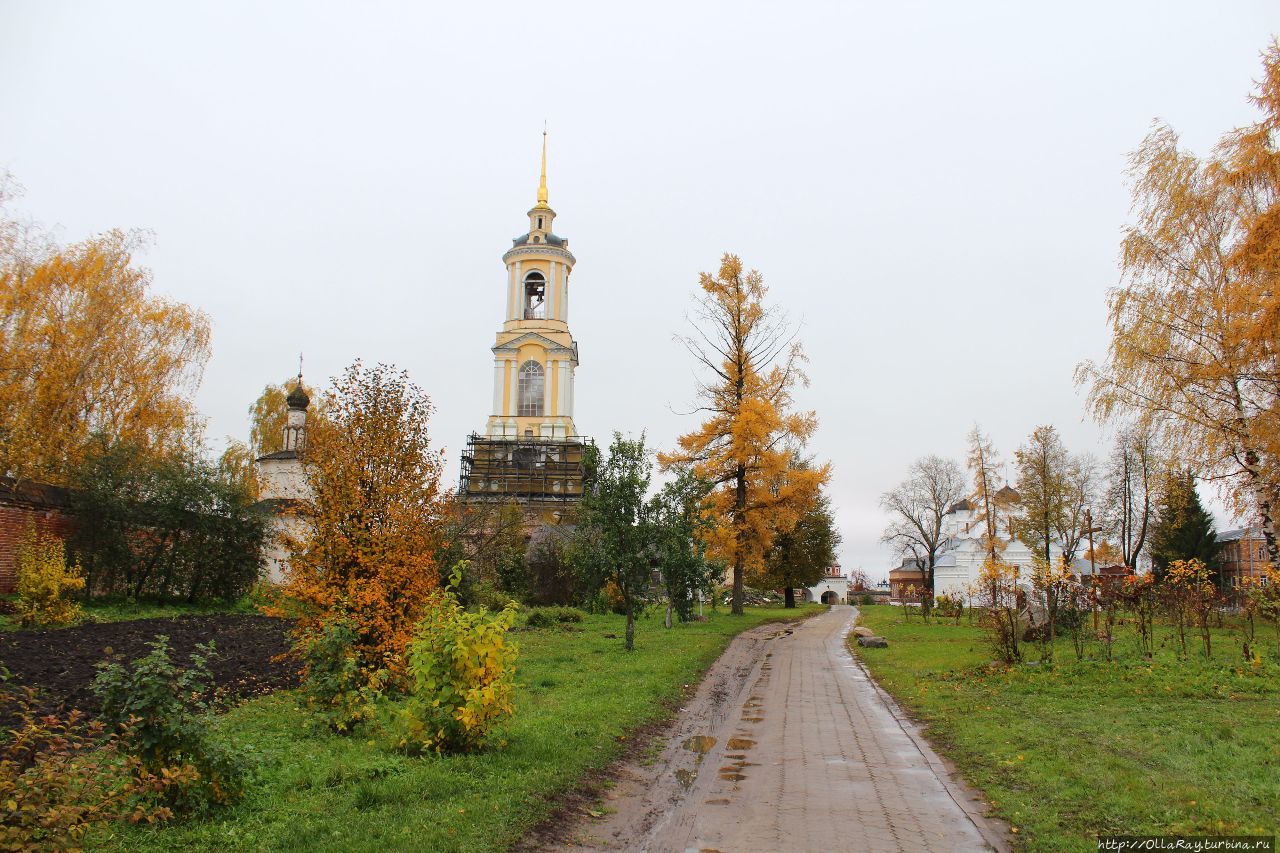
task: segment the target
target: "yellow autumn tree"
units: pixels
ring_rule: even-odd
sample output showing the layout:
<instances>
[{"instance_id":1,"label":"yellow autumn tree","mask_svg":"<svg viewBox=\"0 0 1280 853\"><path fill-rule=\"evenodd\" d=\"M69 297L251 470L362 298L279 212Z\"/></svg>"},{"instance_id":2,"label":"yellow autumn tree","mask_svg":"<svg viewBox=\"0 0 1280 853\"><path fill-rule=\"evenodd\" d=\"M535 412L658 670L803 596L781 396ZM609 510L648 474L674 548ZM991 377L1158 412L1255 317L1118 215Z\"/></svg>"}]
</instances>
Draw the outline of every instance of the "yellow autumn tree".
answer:
<instances>
[{"instance_id":1,"label":"yellow autumn tree","mask_svg":"<svg viewBox=\"0 0 1280 853\"><path fill-rule=\"evenodd\" d=\"M990 438L975 424L968 436L969 447L966 461L973 480L974 489L971 499L976 508L976 521L983 525L982 546L989 562L998 562L1005 543L998 534L1000 512L1003 507L997 495L996 472L999 465L999 455Z\"/></svg>"},{"instance_id":2,"label":"yellow autumn tree","mask_svg":"<svg viewBox=\"0 0 1280 853\"><path fill-rule=\"evenodd\" d=\"M1135 223L1126 232L1121 251L1122 284L1109 294L1112 343L1103 364L1082 363L1076 379L1088 387L1094 414L1103 419L1129 414L1150 425L1174 454L1202 475L1228 483L1238 511L1259 516L1272 562L1280 561L1274 520L1280 508L1280 265L1280 154L1276 150L1280 119L1280 45L1273 44L1264 56L1264 75L1252 100L1264 114L1257 123L1226 134L1209 157L1199 157L1183 149L1174 129L1159 123L1130 158Z\"/></svg>"},{"instance_id":3,"label":"yellow autumn tree","mask_svg":"<svg viewBox=\"0 0 1280 853\"><path fill-rule=\"evenodd\" d=\"M0 475L62 483L78 463L95 432L160 454L186 443L193 429L191 396L198 386L210 351L210 325L206 316L193 308L151 293L151 272L133 262L140 236L114 230L68 246L57 246L51 239L15 222L2 205L13 192L0 185Z\"/></svg>"},{"instance_id":4,"label":"yellow autumn tree","mask_svg":"<svg viewBox=\"0 0 1280 853\"><path fill-rule=\"evenodd\" d=\"M435 559L445 524L441 486L443 454L431 448L428 427L433 407L428 397L401 372L382 364L368 369L357 360L324 396L328 416L309 429L305 465L312 496L304 513L309 530L305 539L290 542L292 555L284 594L300 607L299 632L304 634L338 617L352 622L359 667L365 674L387 669L395 678L404 674L403 654L432 591L438 587L439 574Z\"/></svg>"},{"instance_id":5,"label":"yellow autumn tree","mask_svg":"<svg viewBox=\"0 0 1280 853\"><path fill-rule=\"evenodd\" d=\"M698 430L678 438L678 450L658 455L661 466L692 465L696 474L714 486L705 505L716 521L709 534L708 553L733 567L732 613L743 613L745 570L762 571L764 558L777 533L790 531L813 505L830 474L830 464L806 468L790 465L795 454L808 440L818 425L815 413L793 411L793 389L806 382L803 351L784 315L764 305L767 289L759 271L744 272L740 258L725 253L717 274L700 274L701 298L697 301L696 334L681 339L707 377L698 385L699 410L709 415Z\"/></svg>"}]
</instances>

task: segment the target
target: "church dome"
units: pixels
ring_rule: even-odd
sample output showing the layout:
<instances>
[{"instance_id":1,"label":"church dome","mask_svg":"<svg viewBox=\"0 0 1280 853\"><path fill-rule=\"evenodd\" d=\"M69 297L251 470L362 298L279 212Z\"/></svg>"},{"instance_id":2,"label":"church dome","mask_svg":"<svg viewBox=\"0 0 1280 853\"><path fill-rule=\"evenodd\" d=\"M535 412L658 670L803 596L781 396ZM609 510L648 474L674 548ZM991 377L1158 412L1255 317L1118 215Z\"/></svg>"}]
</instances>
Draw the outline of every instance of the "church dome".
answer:
<instances>
[{"instance_id":1,"label":"church dome","mask_svg":"<svg viewBox=\"0 0 1280 853\"><path fill-rule=\"evenodd\" d=\"M303 388L300 379L293 389L286 398L286 404L291 409L301 409L305 410L309 404L309 398Z\"/></svg>"}]
</instances>

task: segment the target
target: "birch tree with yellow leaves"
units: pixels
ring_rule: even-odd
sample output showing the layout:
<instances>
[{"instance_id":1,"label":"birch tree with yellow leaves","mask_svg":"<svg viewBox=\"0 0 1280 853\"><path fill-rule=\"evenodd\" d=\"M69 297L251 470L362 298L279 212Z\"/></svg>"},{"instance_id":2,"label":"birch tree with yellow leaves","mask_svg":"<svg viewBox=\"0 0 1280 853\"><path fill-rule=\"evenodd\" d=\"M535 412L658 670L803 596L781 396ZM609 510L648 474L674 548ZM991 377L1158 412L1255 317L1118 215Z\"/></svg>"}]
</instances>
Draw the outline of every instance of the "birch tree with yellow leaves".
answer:
<instances>
[{"instance_id":1,"label":"birch tree with yellow leaves","mask_svg":"<svg viewBox=\"0 0 1280 853\"><path fill-rule=\"evenodd\" d=\"M705 503L715 522L708 535L708 555L732 566L732 613L743 613L745 571L762 571L766 553L778 533L790 531L814 503L830 475L830 464L808 467L791 465L797 451L806 444L818 425L816 413L794 411L793 389L808 382L802 368L805 358L794 330L780 310L764 305L767 290L762 275L756 270L745 271L739 257L726 253L716 274L702 272L693 335L680 338L705 375L698 386L698 410L708 416L700 428L679 438L676 451L658 455L662 466L691 465L698 476L714 486Z\"/></svg>"},{"instance_id":2,"label":"birch tree with yellow leaves","mask_svg":"<svg viewBox=\"0 0 1280 853\"><path fill-rule=\"evenodd\" d=\"M1280 563L1275 524L1280 505L1280 277L1280 43L1273 43L1264 55L1264 73L1251 100L1263 115L1256 123L1226 134L1208 157L1199 157L1183 149L1176 131L1159 123L1130 157L1135 223L1126 231L1121 254L1122 283L1108 295L1112 342L1104 363L1085 362L1077 368L1077 381L1087 386L1093 411L1101 419L1130 415L1152 428L1174 456L1206 478L1221 482L1239 510L1259 517L1272 563Z\"/></svg>"},{"instance_id":3,"label":"birch tree with yellow leaves","mask_svg":"<svg viewBox=\"0 0 1280 853\"><path fill-rule=\"evenodd\" d=\"M114 230L68 246L59 246L37 228L17 222L4 209L4 202L14 194L12 182L0 175L0 475L63 483L80 460L95 433L160 454L188 443L195 427L191 398L199 384L210 350L210 323L197 309L152 294L150 272L136 264L132 255L140 243L139 235Z\"/></svg>"}]
</instances>

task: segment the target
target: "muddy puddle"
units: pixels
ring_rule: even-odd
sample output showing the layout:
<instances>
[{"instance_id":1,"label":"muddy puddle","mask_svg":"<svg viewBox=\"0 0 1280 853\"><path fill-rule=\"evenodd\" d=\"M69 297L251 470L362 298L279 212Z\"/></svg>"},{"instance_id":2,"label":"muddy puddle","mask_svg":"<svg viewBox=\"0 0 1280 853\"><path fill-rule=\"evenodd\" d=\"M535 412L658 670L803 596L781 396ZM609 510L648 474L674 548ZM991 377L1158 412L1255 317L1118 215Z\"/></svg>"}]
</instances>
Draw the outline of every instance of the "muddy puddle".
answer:
<instances>
[{"instance_id":1,"label":"muddy puddle","mask_svg":"<svg viewBox=\"0 0 1280 853\"><path fill-rule=\"evenodd\" d=\"M683 748L694 752L701 756L709 752L715 745L717 741L715 737L703 735L697 735L687 738L683 743Z\"/></svg>"}]
</instances>

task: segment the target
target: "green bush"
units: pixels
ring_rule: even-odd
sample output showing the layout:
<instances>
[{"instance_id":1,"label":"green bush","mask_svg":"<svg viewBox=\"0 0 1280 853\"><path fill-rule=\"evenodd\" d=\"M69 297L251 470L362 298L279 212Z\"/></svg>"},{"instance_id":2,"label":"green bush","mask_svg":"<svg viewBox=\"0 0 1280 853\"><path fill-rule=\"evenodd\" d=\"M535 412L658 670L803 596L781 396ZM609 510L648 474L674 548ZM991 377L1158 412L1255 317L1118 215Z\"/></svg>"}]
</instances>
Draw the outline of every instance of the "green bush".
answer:
<instances>
[{"instance_id":1,"label":"green bush","mask_svg":"<svg viewBox=\"0 0 1280 853\"><path fill-rule=\"evenodd\" d=\"M377 700L381 696L387 673L384 668L368 674L360 667L360 656L356 647L358 636L356 622L348 617L337 615L299 633L295 639L294 653L302 665L301 692L308 707L328 729L340 733L349 732L358 724L373 717Z\"/></svg>"},{"instance_id":2,"label":"green bush","mask_svg":"<svg viewBox=\"0 0 1280 853\"><path fill-rule=\"evenodd\" d=\"M875 597L868 593L863 593L858 601L861 606L870 606L876 603Z\"/></svg>"},{"instance_id":3,"label":"green bush","mask_svg":"<svg viewBox=\"0 0 1280 853\"><path fill-rule=\"evenodd\" d=\"M585 612L573 607L562 606L560 607L546 607L534 608L530 610L525 623L526 628L537 629L555 627L567 624L582 622L585 616Z\"/></svg>"},{"instance_id":4,"label":"green bush","mask_svg":"<svg viewBox=\"0 0 1280 853\"><path fill-rule=\"evenodd\" d=\"M516 606L510 605L497 614L466 612L454 591L461 574L455 571L450 586L431 592L414 640L408 646L408 666L413 693L396 716L398 747L410 753L467 751L481 747L494 725L513 713L512 699L517 648L506 636L516 616Z\"/></svg>"},{"instance_id":5,"label":"green bush","mask_svg":"<svg viewBox=\"0 0 1280 853\"><path fill-rule=\"evenodd\" d=\"M520 603L519 599L488 582L478 582L472 586L469 598L474 605L487 610L500 611L511 605L520 608Z\"/></svg>"},{"instance_id":6,"label":"green bush","mask_svg":"<svg viewBox=\"0 0 1280 853\"><path fill-rule=\"evenodd\" d=\"M244 757L211 735L210 709L204 697L212 679L207 662L215 653L214 643L198 646L187 668L178 668L171 660L167 636L160 636L150 644L151 651L127 667L117 663L101 663L92 687L101 702L103 721L118 730L121 751L137 759L142 773L163 778L182 775L186 782L164 791L166 802L180 810L197 810L209 804L228 804L243 796L243 781L247 769Z\"/></svg>"},{"instance_id":7,"label":"green bush","mask_svg":"<svg viewBox=\"0 0 1280 853\"><path fill-rule=\"evenodd\" d=\"M935 615L941 618L958 618L963 615L964 607L963 599L942 594L937 597L934 602L934 611Z\"/></svg>"},{"instance_id":8,"label":"green bush","mask_svg":"<svg viewBox=\"0 0 1280 853\"><path fill-rule=\"evenodd\" d=\"M137 445L115 442L99 437L92 442L83 461L70 473L71 509L78 523L69 544L84 571L86 597L113 596L187 602L217 599L230 603L243 597L260 577L262 546L266 535L265 516L253 509L254 499L242 483L232 482L198 454L185 452L159 457Z\"/></svg>"}]
</instances>

